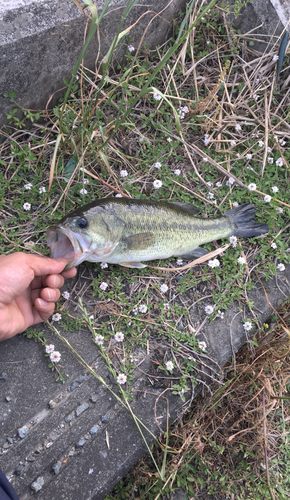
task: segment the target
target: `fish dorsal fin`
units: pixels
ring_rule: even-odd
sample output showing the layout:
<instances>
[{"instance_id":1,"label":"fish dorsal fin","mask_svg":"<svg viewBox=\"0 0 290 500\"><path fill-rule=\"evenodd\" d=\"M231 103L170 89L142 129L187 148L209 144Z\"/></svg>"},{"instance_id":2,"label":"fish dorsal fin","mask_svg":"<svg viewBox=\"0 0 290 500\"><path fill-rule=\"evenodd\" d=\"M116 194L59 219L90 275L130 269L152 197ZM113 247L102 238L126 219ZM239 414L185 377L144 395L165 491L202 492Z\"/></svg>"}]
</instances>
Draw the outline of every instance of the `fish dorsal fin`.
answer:
<instances>
[{"instance_id":1,"label":"fish dorsal fin","mask_svg":"<svg viewBox=\"0 0 290 500\"><path fill-rule=\"evenodd\" d=\"M172 204L178 207L188 214L193 216L197 215L200 211L198 208L193 205L184 202L174 201L170 201L169 204Z\"/></svg>"},{"instance_id":2,"label":"fish dorsal fin","mask_svg":"<svg viewBox=\"0 0 290 500\"><path fill-rule=\"evenodd\" d=\"M143 250L147 248L153 244L154 242L155 237L153 233L149 232L144 232L142 233L138 233L127 237L122 239L122 244L123 242L126 246L127 250Z\"/></svg>"}]
</instances>

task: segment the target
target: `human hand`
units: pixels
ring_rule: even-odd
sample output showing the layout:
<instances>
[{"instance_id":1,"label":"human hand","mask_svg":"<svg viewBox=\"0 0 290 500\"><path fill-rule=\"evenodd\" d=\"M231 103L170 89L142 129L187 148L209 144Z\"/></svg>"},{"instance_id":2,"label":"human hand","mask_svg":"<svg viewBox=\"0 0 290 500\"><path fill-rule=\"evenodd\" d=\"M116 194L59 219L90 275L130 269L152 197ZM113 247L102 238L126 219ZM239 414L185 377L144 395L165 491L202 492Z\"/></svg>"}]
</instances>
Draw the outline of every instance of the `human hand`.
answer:
<instances>
[{"instance_id":1,"label":"human hand","mask_svg":"<svg viewBox=\"0 0 290 500\"><path fill-rule=\"evenodd\" d=\"M64 282L64 278L70 278L75 276L76 272L75 268L62 272L68 262L66 258L54 259L18 252L13 254L0 256L0 341L10 338L33 325L47 320L53 312L55 307L55 303L60 297L60 292L59 288L63 286Z\"/></svg>"}]
</instances>

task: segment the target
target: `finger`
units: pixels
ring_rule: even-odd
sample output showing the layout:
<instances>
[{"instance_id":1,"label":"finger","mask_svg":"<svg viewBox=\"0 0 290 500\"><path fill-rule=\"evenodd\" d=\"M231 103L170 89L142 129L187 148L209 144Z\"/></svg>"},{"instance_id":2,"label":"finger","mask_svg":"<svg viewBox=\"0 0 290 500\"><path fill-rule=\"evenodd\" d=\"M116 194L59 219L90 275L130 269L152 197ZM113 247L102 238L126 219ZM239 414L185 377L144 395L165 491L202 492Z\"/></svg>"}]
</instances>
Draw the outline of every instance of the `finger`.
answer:
<instances>
[{"instance_id":1,"label":"finger","mask_svg":"<svg viewBox=\"0 0 290 500\"><path fill-rule=\"evenodd\" d=\"M77 271L75 267L71 268L70 270L66 271L65 271L61 273L64 278L69 279L67 278L72 278L76 275Z\"/></svg>"},{"instance_id":2,"label":"finger","mask_svg":"<svg viewBox=\"0 0 290 500\"><path fill-rule=\"evenodd\" d=\"M44 288L40 293L40 297L47 302L55 302L59 300L60 296L60 291L57 287L57 289L53 288Z\"/></svg>"},{"instance_id":3,"label":"finger","mask_svg":"<svg viewBox=\"0 0 290 500\"><path fill-rule=\"evenodd\" d=\"M64 278L62 275L58 274L52 274L48 276L43 277L42 283L43 287L58 288L62 287L64 283Z\"/></svg>"},{"instance_id":4,"label":"finger","mask_svg":"<svg viewBox=\"0 0 290 500\"><path fill-rule=\"evenodd\" d=\"M68 263L68 260L64 258L54 259L47 257L42 257L34 255L28 254L23 254L24 256L23 258L28 266L34 271L34 275L36 276L51 275L60 273L64 269Z\"/></svg>"},{"instance_id":5,"label":"finger","mask_svg":"<svg viewBox=\"0 0 290 500\"><path fill-rule=\"evenodd\" d=\"M53 314L55 307L55 303L53 302L47 302L41 298L37 298L35 302L35 305L33 313L34 317L34 323L32 324L36 324L45 321Z\"/></svg>"}]
</instances>

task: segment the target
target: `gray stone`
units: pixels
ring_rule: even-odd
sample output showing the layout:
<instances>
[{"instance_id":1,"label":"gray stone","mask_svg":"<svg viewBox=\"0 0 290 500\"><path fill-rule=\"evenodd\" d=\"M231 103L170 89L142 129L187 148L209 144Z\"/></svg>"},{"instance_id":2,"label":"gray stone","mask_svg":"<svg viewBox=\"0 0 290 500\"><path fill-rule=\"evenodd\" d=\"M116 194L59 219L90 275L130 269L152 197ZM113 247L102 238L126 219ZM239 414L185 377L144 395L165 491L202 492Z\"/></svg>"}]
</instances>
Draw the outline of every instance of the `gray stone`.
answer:
<instances>
[{"instance_id":1,"label":"gray stone","mask_svg":"<svg viewBox=\"0 0 290 500\"><path fill-rule=\"evenodd\" d=\"M18 476L20 476L21 472L23 468L23 465L18 465L15 469L15 474Z\"/></svg>"},{"instance_id":2,"label":"gray stone","mask_svg":"<svg viewBox=\"0 0 290 500\"><path fill-rule=\"evenodd\" d=\"M72 391L76 389L79 385L79 383L75 381L68 390Z\"/></svg>"},{"instance_id":3,"label":"gray stone","mask_svg":"<svg viewBox=\"0 0 290 500\"><path fill-rule=\"evenodd\" d=\"M61 466L61 461L58 461L52 468L55 474L57 475L59 473Z\"/></svg>"},{"instance_id":4,"label":"gray stone","mask_svg":"<svg viewBox=\"0 0 290 500\"><path fill-rule=\"evenodd\" d=\"M17 106L2 95L17 90L17 103L25 108L36 109L44 109L49 98L54 97L49 105L50 109L62 94L64 86L63 78L69 79L82 48L87 17L69 0L13 0L0 2L0 126L6 121L5 114ZM140 18L130 33L130 38L136 47L145 31L144 43L151 48L164 42L170 35L173 17L185 8L186 0L173 0L172 4L165 0L159 0L158 4L150 5L144 0L140 0L131 12L122 29L133 24ZM127 1L112 0L108 11L102 20L100 27L100 48L97 34L87 51L83 65L94 72L97 57L101 60L107 52L117 32ZM125 37L115 57L115 62L121 61L127 49ZM98 0L97 4L99 15L105 2ZM141 17L145 12L149 13Z\"/></svg>"},{"instance_id":5,"label":"gray stone","mask_svg":"<svg viewBox=\"0 0 290 500\"><path fill-rule=\"evenodd\" d=\"M6 396L5 400L8 402L12 401L11 400L11 397L10 396Z\"/></svg>"},{"instance_id":6,"label":"gray stone","mask_svg":"<svg viewBox=\"0 0 290 500\"><path fill-rule=\"evenodd\" d=\"M7 379L7 374L3 372L0 377L0 381L1 381L5 382Z\"/></svg>"},{"instance_id":7,"label":"gray stone","mask_svg":"<svg viewBox=\"0 0 290 500\"><path fill-rule=\"evenodd\" d=\"M13 438L9 437L7 437L7 440L9 444L13 444L14 440Z\"/></svg>"},{"instance_id":8,"label":"gray stone","mask_svg":"<svg viewBox=\"0 0 290 500\"><path fill-rule=\"evenodd\" d=\"M76 446L75 444L76 449L83 447L86 443L86 440L84 439L80 439L76 444Z\"/></svg>"},{"instance_id":9,"label":"gray stone","mask_svg":"<svg viewBox=\"0 0 290 500\"><path fill-rule=\"evenodd\" d=\"M25 426L19 429L18 430L18 434L21 439L25 438L29 433L30 431L31 430L27 427Z\"/></svg>"},{"instance_id":10,"label":"gray stone","mask_svg":"<svg viewBox=\"0 0 290 500\"><path fill-rule=\"evenodd\" d=\"M90 400L92 403L96 403L98 399L97 395L92 395L90 396Z\"/></svg>"},{"instance_id":11,"label":"gray stone","mask_svg":"<svg viewBox=\"0 0 290 500\"><path fill-rule=\"evenodd\" d=\"M107 413L106 415L102 416L101 419L102 423L107 423L109 421L110 417Z\"/></svg>"},{"instance_id":12,"label":"gray stone","mask_svg":"<svg viewBox=\"0 0 290 500\"><path fill-rule=\"evenodd\" d=\"M34 481L31 485L31 489L36 492L37 492L41 490L43 485L44 485L44 478L42 477L38 477L36 481Z\"/></svg>"},{"instance_id":13,"label":"gray stone","mask_svg":"<svg viewBox=\"0 0 290 500\"><path fill-rule=\"evenodd\" d=\"M72 421L73 417L73 413L70 414L65 417L65 421L66 423L70 423Z\"/></svg>"},{"instance_id":14,"label":"gray stone","mask_svg":"<svg viewBox=\"0 0 290 500\"><path fill-rule=\"evenodd\" d=\"M76 410L76 416L78 417L85 411L89 408L89 403L85 402L81 404Z\"/></svg>"},{"instance_id":15,"label":"gray stone","mask_svg":"<svg viewBox=\"0 0 290 500\"><path fill-rule=\"evenodd\" d=\"M92 427L89 432L90 432L91 435L93 435L97 433L99 429L99 427L100 426L96 425Z\"/></svg>"},{"instance_id":16,"label":"gray stone","mask_svg":"<svg viewBox=\"0 0 290 500\"><path fill-rule=\"evenodd\" d=\"M86 375L81 375L77 378L77 382L80 383L81 383L87 380L88 378L88 376Z\"/></svg>"}]
</instances>

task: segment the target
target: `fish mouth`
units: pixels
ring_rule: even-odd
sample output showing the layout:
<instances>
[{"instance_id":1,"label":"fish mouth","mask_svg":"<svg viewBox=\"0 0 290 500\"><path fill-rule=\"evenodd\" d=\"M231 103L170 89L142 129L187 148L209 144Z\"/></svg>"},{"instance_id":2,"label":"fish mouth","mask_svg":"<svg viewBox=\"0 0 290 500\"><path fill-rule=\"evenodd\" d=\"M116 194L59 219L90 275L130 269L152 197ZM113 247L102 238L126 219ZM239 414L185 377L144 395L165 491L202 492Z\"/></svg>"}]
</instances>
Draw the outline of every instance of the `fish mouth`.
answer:
<instances>
[{"instance_id":1,"label":"fish mouth","mask_svg":"<svg viewBox=\"0 0 290 500\"><path fill-rule=\"evenodd\" d=\"M60 225L49 227L47 231L47 244L50 248L50 257L55 259L63 257L69 261L64 270L68 270L78 265L85 260L90 252L90 248L91 240L87 235L75 233L68 228Z\"/></svg>"}]
</instances>

